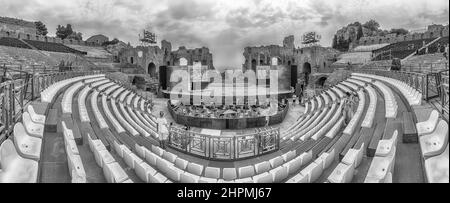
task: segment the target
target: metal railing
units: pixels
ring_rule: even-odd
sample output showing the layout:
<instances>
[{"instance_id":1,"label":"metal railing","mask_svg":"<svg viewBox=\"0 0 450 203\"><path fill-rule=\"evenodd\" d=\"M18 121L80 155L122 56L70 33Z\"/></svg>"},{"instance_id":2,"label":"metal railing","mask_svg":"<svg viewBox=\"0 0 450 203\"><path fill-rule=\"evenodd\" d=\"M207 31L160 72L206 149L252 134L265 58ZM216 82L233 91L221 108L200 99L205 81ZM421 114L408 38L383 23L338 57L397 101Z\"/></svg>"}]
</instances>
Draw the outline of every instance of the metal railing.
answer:
<instances>
[{"instance_id":1,"label":"metal railing","mask_svg":"<svg viewBox=\"0 0 450 203\"><path fill-rule=\"evenodd\" d=\"M268 128L258 130L258 132L244 135L228 136L219 136L207 135L191 131L187 131L178 127L171 127L169 137L169 146L174 149L182 152L210 160L233 161L255 157L276 151L280 148L280 129Z\"/></svg>"},{"instance_id":2,"label":"metal railing","mask_svg":"<svg viewBox=\"0 0 450 203\"><path fill-rule=\"evenodd\" d=\"M361 69L359 70L352 70L355 72L364 73L382 76L392 78L404 82L421 93L423 100L428 101L432 99L440 96L440 93L438 81L439 73L419 73L415 72L397 71L378 70L366 69Z\"/></svg>"},{"instance_id":3,"label":"metal railing","mask_svg":"<svg viewBox=\"0 0 450 203\"><path fill-rule=\"evenodd\" d=\"M0 67L0 70L12 77L12 78L3 77L0 86L0 142L2 141L11 133L16 122L20 121L25 108L27 106L33 101L37 100L40 96L41 92L53 84L62 80L79 76L86 75L98 74L100 73L95 71L85 72L58 72L46 74L39 74L33 75L27 72L18 70L10 69L6 67Z\"/></svg>"},{"instance_id":4,"label":"metal railing","mask_svg":"<svg viewBox=\"0 0 450 203\"><path fill-rule=\"evenodd\" d=\"M446 71L441 71L439 74L439 81L438 79L440 86L439 84L440 94L441 98L440 99L441 113L444 119L446 119L447 122L449 122L449 70L444 70Z\"/></svg>"},{"instance_id":5,"label":"metal railing","mask_svg":"<svg viewBox=\"0 0 450 203\"><path fill-rule=\"evenodd\" d=\"M353 71L356 72L371 74L387 77L399 80L407 84L418 91L422 94L422 99L428 102L431 100L436 99L440 107L436 107L441 113L444 119L448 120L449 110L449 69L436 72L420 73L416 72L396 71L377 70L367 69L362 69Z\"/></svg>"}]
</instances>

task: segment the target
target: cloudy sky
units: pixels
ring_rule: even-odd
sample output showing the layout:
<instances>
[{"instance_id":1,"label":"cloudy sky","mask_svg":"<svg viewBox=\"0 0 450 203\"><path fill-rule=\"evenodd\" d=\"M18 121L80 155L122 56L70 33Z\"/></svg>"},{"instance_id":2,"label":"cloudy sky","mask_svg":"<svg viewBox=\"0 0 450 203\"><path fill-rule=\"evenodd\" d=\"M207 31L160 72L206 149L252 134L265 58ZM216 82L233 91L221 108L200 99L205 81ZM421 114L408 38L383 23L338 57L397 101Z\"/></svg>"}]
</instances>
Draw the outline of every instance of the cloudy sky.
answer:
<instances>
[{"instance_id":1,"label":"cloudy sky","mask_svg":"<svg viewBox=\"0 0 450 203\"><path fill-rule=\"evenodd\" d=\"M340 28L354 21L364 22L370 19L376 19L386 29L401 27L409 29L420 29L431 23L448 23L449 13L449 0L443 0L0 0L0 16L14 17L32 21L41 20L46 24L49 30L49 35L54 35L57 24L71 23L76 31L83 33L85 39L92 35L102 33L112 38L117 37L123 41L138 45L138 33L145 28L151 28L158 36L158 41L165 39L171 41L175 49L182 45L191 48L205 46L210 48L214 55L215 65L220 66L238 67L243 61L243 47L259 45L281 44L284 36L295 35L297 47L299 44L300 36L307 31L315 31L322 35L322 45L330 46L333 34Z\"/></svg>"}]
</instances>

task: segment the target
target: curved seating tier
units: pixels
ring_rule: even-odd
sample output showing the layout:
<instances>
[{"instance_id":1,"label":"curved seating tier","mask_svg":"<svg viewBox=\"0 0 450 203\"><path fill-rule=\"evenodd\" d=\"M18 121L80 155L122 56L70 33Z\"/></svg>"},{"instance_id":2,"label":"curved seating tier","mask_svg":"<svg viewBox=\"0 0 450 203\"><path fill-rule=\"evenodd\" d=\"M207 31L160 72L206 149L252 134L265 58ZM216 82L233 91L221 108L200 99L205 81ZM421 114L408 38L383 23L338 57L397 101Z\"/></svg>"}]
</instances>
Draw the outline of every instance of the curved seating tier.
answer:
<instances>
[{"instance_id":1,"label":"curved seating tier","mask_svg":"<svg viewBox=\"0 0 450 203\"><path fill-rule=\"evenodd\" d=\"M365 88L369 95L370 102L367 112L366 110L366 115L363 121L361 126L363 127L370 128L372 127L374 122L377 105L378 100L376 90L369 86L366 86Z\"/></svg>"},{"instance_id":2,"label":"curved seating tier","mask_svg":"<svg viewBox=\"0 0 450 203\"><path fill-rule=\"evenodd\" d=\"M74 138L72 129L69 129L64 121L62 121L62 124L63 134L68 163L69 169L70 174L72 178L72 183L86 183L87 181L86 172L84 168L82 160L76 143Z\"/></svg>"},{"instance_id":3,"label":"curved seating tier","mask_svg":"<svg viewBox=\"0 0 450 203\"><path fill-rule=\"evenodd\" d=\"M352 78L358 79L366 82L371 83L374 85L379 89L380 89L383 94L385 102L386 118L396 118L398 111L398 105L396 99L392 90L381 82L377 81L375 81L375 82L370 79L362 77L356 76L352 76Z\"/></svg>"},{"instance_id":4,"label":"curved seating tier","mask_svg":"<svg viewBox=\"0 0 450 203\"><path fill-rule=\"evenodd\" d=\"M103 78L106 76L103 74L98 74L100 75L81 76L64 80L57 82L50 86L48 88L41 92L41 101L43 102L50 103L52 102L54 97L58 91L59 91L66 86L72 83L78 82L84 80L96 78Z\"/></svg>"},{"instance_id":5,"label":"curved seating tier","mask_svg":"<svg viewBox=\"0 0 450 203\"><path fill-rule=\"evenodd\" d=\"M356 73L352 73L353 76L358 76L371 78L379 80L387 83L397 88L403 95L408 101L411 106L416 105L421 105L422 98L422 94L418 91L405 83L395 79L376 75L366 74Z\"/></svg>"},{"instance_id":6,"label":"curved seating tier","mask_svg":"<svg viewBox=\"0 0 450 203\"><path fill-rule=\"evenodd\" d=\"M363 92L364 91L358 91L359 102L357 110L347 126L344 131L344 134L351 135L353 134L357 126L358 121L361 119L364 110L365 100L365 96Z\"/></svg>"}]
</instances>

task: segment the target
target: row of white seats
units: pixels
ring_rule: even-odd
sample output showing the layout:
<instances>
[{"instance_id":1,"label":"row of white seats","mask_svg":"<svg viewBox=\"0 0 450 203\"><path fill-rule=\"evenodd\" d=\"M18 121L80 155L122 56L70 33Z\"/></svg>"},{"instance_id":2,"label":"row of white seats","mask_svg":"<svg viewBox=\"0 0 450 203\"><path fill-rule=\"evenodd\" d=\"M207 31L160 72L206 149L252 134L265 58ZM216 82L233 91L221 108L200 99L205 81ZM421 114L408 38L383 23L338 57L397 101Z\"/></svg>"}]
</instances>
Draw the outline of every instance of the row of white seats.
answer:
<instances>
[{"instance_id":1,"label":"row of white seats","mask_svg":"<svg viewBox=\"0 0 450 203\"><path fill-rule=\"evenodd\" d=\"M372 161L366 177L364 183L392 183L392 178L394 170L396 153L396 147L398 140L398 131L395 131L390 140L380 140L377 146L375 156Z\"/></svg>"},{"instance_id":2,"label":"row of white seats","mask_svg":"<svg viewBox=\"0 0 450 203\"><path fill-rule=\"evenodd\" d=\"M422 98L422 94L417 90L405 83L401 81L392 78L375 75L367 74L356 73L352 73L352 75L359 76L374 78L390 84L397 88L404 96L408 101L411 106L416 105L421 105ZM424 82L426 81L421 81Z\"/></svg>"},{"instance_id":3,"label":"row of white seats","mask_svg":"<svg viewBox=\"0 0 450 203\"><path fill-rule=\"evenodd\" d=\"M351 93L354 92L347 87L348 86L342 85L342 81L341 83L336 85L336 87L342 90L346 93Z\"/></svg>"},{"instance_id":4,"label":"row of white seats","mask_svg":"<svg viewBox=\"0 0 450 203\"><path fill-rule=\"evenodd\" d=\"M107 118L112 124L117 133L124 133L125 131L125 130L119 122L111 112L108 106L107 100L107 96L106 95L102 95L102 106Z\"/></svg>"},{"instance_id":5,"label":"row of white seats","mask_svg":"<svg viewBox=\"0 0 450 203\"><path fill-rule=\"evenodd\" d=\"M326 115L330 114L330 110L328 109L322 109L317 117L313 117L313 119L309 120L301 129L294 131L290 139L292 141L296 141L302 137L305 133L309 131L321 121L325 118ZM319 113L318 111L317 113Z\"/></svg>"},{"instance_id":6,"label":"row of white seats","mask_svg":"<svg viewBox=\"0 0 450 203\"><path fill-rule=\"evenodd\" d=\"M122 114L125 118L127 122L143 136L146 137L150 137L151 133L142 127L145 126L140 124L136 123L139 122L136 115L131 111L126 111L124 103L125 102L125 98L131 93L130 91L126 90L121 95L119 102L119 107L121 110Z\"/></svg>"},{"instance_id":7,"label":"row of white seats","mask_svg":"<svg viewBox=\"0 0 450 203\"><path fill-rule=\"evenodd\" d=\"M374 85L379 89L380 89L383 94L385 103L386 118L396 118L398 111L398 105L393 92L392 90L381 82L377 81L374 82L374 81L368 78L366 78L358 76L352 76L352 78L364 81L370 83Z\"/></svg>"},{"instance_id":8,"label":"row of white seats","mask_svg":"<svg viewBox=\"0 0 450 203\"><path fill-rule=\"evenodd\" d=\"M429 119L423 122L417 123L416 126L418 130L420 147L421 147L422 156L425 161L425 169L427 181L431 183L449 183L449 153L448 136L449 132L448 127L448 123L444 120L439 120L439 113L435 110L433 110L430 115Z\"/></svg>"},{"instance_id":9,"label":"row of white seats","mask_svg":"<svg viewBox=\"0 0 450 203\"><path fill-rule=\"evenodd\" d=\"M268 161L266 161L253 165L237 168L224 168L222 171L220 168L210 167L205 167L199 164L189 162L175 155L156 146L152 146L151 151L144 147L136 145L136 150L141 158L146 160L150 165L144 164L144 166L139 166L142 168L138 174L145 182L145 178L158 171L161 173L161 177L166 177L176 182L187 183L233 183L231 182L246 183L279 182L287 178L287 172L290 168L292 169L290 161L296 157L295 151L289 152L281 156L276 157Z\"/></svg>"},{"instance_id":10,"label":"row of white seats","mask_svg":"<svg viewBox=\"0 0 450 203\"><path fill-rule=\"evenodd\" d=\"M86 183L87 181L86 173L83 164L78 148L73 135L73 131L70 129L68 129L66 124L63 120L62 124L63 134L65 146L66 153L68 162L68 166L70 174L72 179L72 183Z\"/></svg>"},{"instance_id":11,"label":"row of white seats","mask_svg":"<svg viewBox=\"0 0 450 203\"><path fill-rule=\"evenodd\" d=\"M312 163L312 151L302 154L299 158L301 161L294 162L295 169L298 170L303 166L306 166L306 167L294 176L285 183L313 183L317 181L317 180L323 172L325 170L330 167L330 165L335 161L336 155L334 148L328 152L323 153L316 159ZM340 128L342 128L344 121L342 117L332 128L327 134L326 136L332 139L336 136ZM309 163L307 166L305 164Z\"/></svg>"},{"instance_id":12,"label":"row of white seats","mask_svg":"<svg viewBox=\"0 0 450 203\"><path fill-rule=\"evenodd\" d=\"M324 112L324 110L322 111L317 111L312 115L308 115L303 124L298 125L297 128L293 129L292 131L287 134L286 133L282 139L283 140L291 139L293 142L295 139L294 137L300 133L298 132L300 132L309 126Z\"/></svg>"},{"instance_id":13,"label":"row of white seats","mask_svg":"<svg viewBox=\"0 0 450 203\"><path fill-rule=\"evenodd\" d=\"M85 85L83 84L82 80L69 87L64 93L63 98L61 103L62 107L62 111L64 115L66 113L71 114L72 112L72 103L74 94L81 88ZM101 77L99 78L98 78L87 80L86 79L85 84L89 84L93 82L96 82L101 80L105 80L105 78Z\"/></svg>"},{"instance_id":14,"label":"row of white seats","mask_svg":"<svg viewBox=\"0 0 450 203\"><path fill-rule=\"evenodd\" d=\"M80 119L82 122L90 122L90 119L87 110L86 103L86 99L88 94L92 89L109 82L109 80L107 79L102 80L97 82L92 82L92 80L86 80L84 83L88 85L81 91L79 96L78 99L78 107L79 111ZM94 113L99 113L95 111L95 109L94 108Z\"/></svg>"},{"instance_id":15,"label":"row of white seats","mask_svg":"<svg viewBox=\"0 0 450 203\"><path fill-rule=\"evenodd\" d=\"M323 127L317 128L312 130L313 133L316 133L310 138L314 140L319 140L322 136L328 134L325 132L329 132L329 130L333 128L333 127L338 121L342 116L342 108L344 104L345 103L341 103L339 107L337 108L335 114L334 112L333 116L329 122L327 121L323 121L326 123Z\"/></svg>"},{"instance_id":16,"label":"row of white seats","mask_svg":"<svg viewBox=\"0 0 450 203\"><path fill-rule=\"evenodd\" d=\"M53 84L41 92L41 100L42 102L51 103L53 99L57 92L66 86L72 83L78 82L78 81L96 78L102 77L106 77L105 76L104 74L98 74L100 75L81 76L68 79L57 82Z\"/></svg>"},{"instance_id":17,"label":"row of white seats","mask_svg":"<svg viewBox=\"0 0 450 203\"><path fill-rule=\"evenodd\" d=\"M339 164L336 167L333 171L329 176L327 180L331 183L350 183L352 180L354 175L354 171L358 168L362 161L364 149L364 144L359 148L361 149L350 149Z\"/></svg>"},{"instance_id":18,"label":"row of white seats","mask_svg":"<svg viewBox=\"0 0 450 203\"><path fill-rule=\"evenodd\" d=\"M131 102L135 96L137 98L136 94L132 93L134 94L129 94L129 96L127 98L127 106L126 108L134 121L135 122L137 123L139 127L143 128L147 133L155 138L159 137L158 136L156 128L154 129L153 130L153 125L150 124L149 121L144 118L140 112L132 108L131 107Z\"/></svg>"},{"instance_id":19,"label":"row of white seats","mask_svg":"<svg viewBox=\"0 0 450 203\"><path fill-rule=\"evenodd\" d=\"M309 126L317 117L319 115L318 112L314 112L313 116L306 114L308 115L303 115L294 125L290 126L287 130L282 133L282 139L283 141L289 139L293 140L297 139L292 137L298 134L297 138L300 137L301 133L299 135L299 132L305 128L305 125ZM336 102L339 100L334 92L330 89L321 94L320 97L324 98L325 102L326 106L327 105L331 102L328 97L327 94L331 96L332 102ZM314 97L314 98L310 100L312 104L312 113L316 110L315 105L316 97ZM340 95L344 96L342 92L340 90L336 89L335 91ZM306 109L308 109L308 107L309 103L306 103ZM318 108L317 111L321 109L322 108ZM316 100L320 101L320 98ZM309 110L305 110L306 113Z\"/></svg>"},{"instance_id":20,"label":"row of white seats","mask_svg":"<svg viewBox=\"0 0 450 203\"><path fill-rule=\"evenodd\" d=\"M38 170L38 162L41 156L41 151L45 120L45 116L35 113L33 106L29 105L26 110L22 115L22 122L15 123L13 134L13 141L8 139L0 145L0 183L33 183L37 182Z\"/></svg>"},{"instance_id":21,"label":"row of white seats","mask_svg":"<svg viewBox=\"0 0 450 203\"><path fill-rule=\"evenodd\" d=\"M301 141L305 141L313 136L321 129L327 124L332 124L330 125L334 124L330 122L330 118L336 113L337 104L335 103L333 103L331 108L326 111L328 111L325 117L317 119L312 125L303 132L299 135L301 135L300 138Z\"/></svg>"},{"instance_id":22,"label":"row of white seats","mask_svg":"<svg viewBox=\"0 0 450 203\"><path fill-rule=\"evenodd\" d=\"M88 142L91 152L93 152L95 160L98 166L102 168L105 178L108 183L134 183L132 181L124 170L120 165L114 158L101 141L102 140L95 140L91 139L90 135L88 133Z\"/></svg>"},{"instance_id":23,"label":"row of white seats","mask_svg":"<svg viewBox=\"0 0 450 203\"><path fill-rule=\"evenodd\" d=\"M362 127L369 128L371 128L373 125L375 117L376 110L378 99L375 89L369 86L366 86L365 88L369 95L369 97L370 101L368 110L366 112L366 116L362 123Z\"/></svg>"}]
</instances>

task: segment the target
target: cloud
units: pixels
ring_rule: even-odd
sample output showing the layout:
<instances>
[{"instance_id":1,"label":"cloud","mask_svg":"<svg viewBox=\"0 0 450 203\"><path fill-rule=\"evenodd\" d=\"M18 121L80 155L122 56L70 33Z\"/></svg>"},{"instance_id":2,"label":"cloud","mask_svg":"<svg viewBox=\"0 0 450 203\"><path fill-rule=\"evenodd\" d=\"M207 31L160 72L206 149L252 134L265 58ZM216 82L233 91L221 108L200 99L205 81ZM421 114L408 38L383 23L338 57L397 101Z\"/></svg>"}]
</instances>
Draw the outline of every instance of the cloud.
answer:
<instances>
[{"instance_id":1,"label":"cloud","mask_svg":"<svg viewBox=\"0 0 450 203\"><path fill-rule=\"evenodd\" d=\"M397 28L402 27L408 29L420 29L432 23L448 23L449 13L449 0L376 0L264 0L161 0L71 0L59 1L37 0L0 0L0 15L35 21L39 20L44 22L48 27L50 35L54 35L57 25L71 23L76 31L82 32L85 39L92 35L102 33L112 38L116 37L126 42L130 42L134 45L138 45L138 34L144 29L150 29L157 34L159 40L166 39L172 42L173 47L185 46L191 48L204 46L209 47L213 54L216 67L240 67L244 61L242 55L244 46L254 46L276 44L281 45L284 36L295 35L297 45L300 45L300 37L304 32L315 31L322 35L322 45L330 46L333 34L340 28L354 21L365 22L370 19L375 19L381 24L383 29Z\"/></svg>"}]
</instances>

